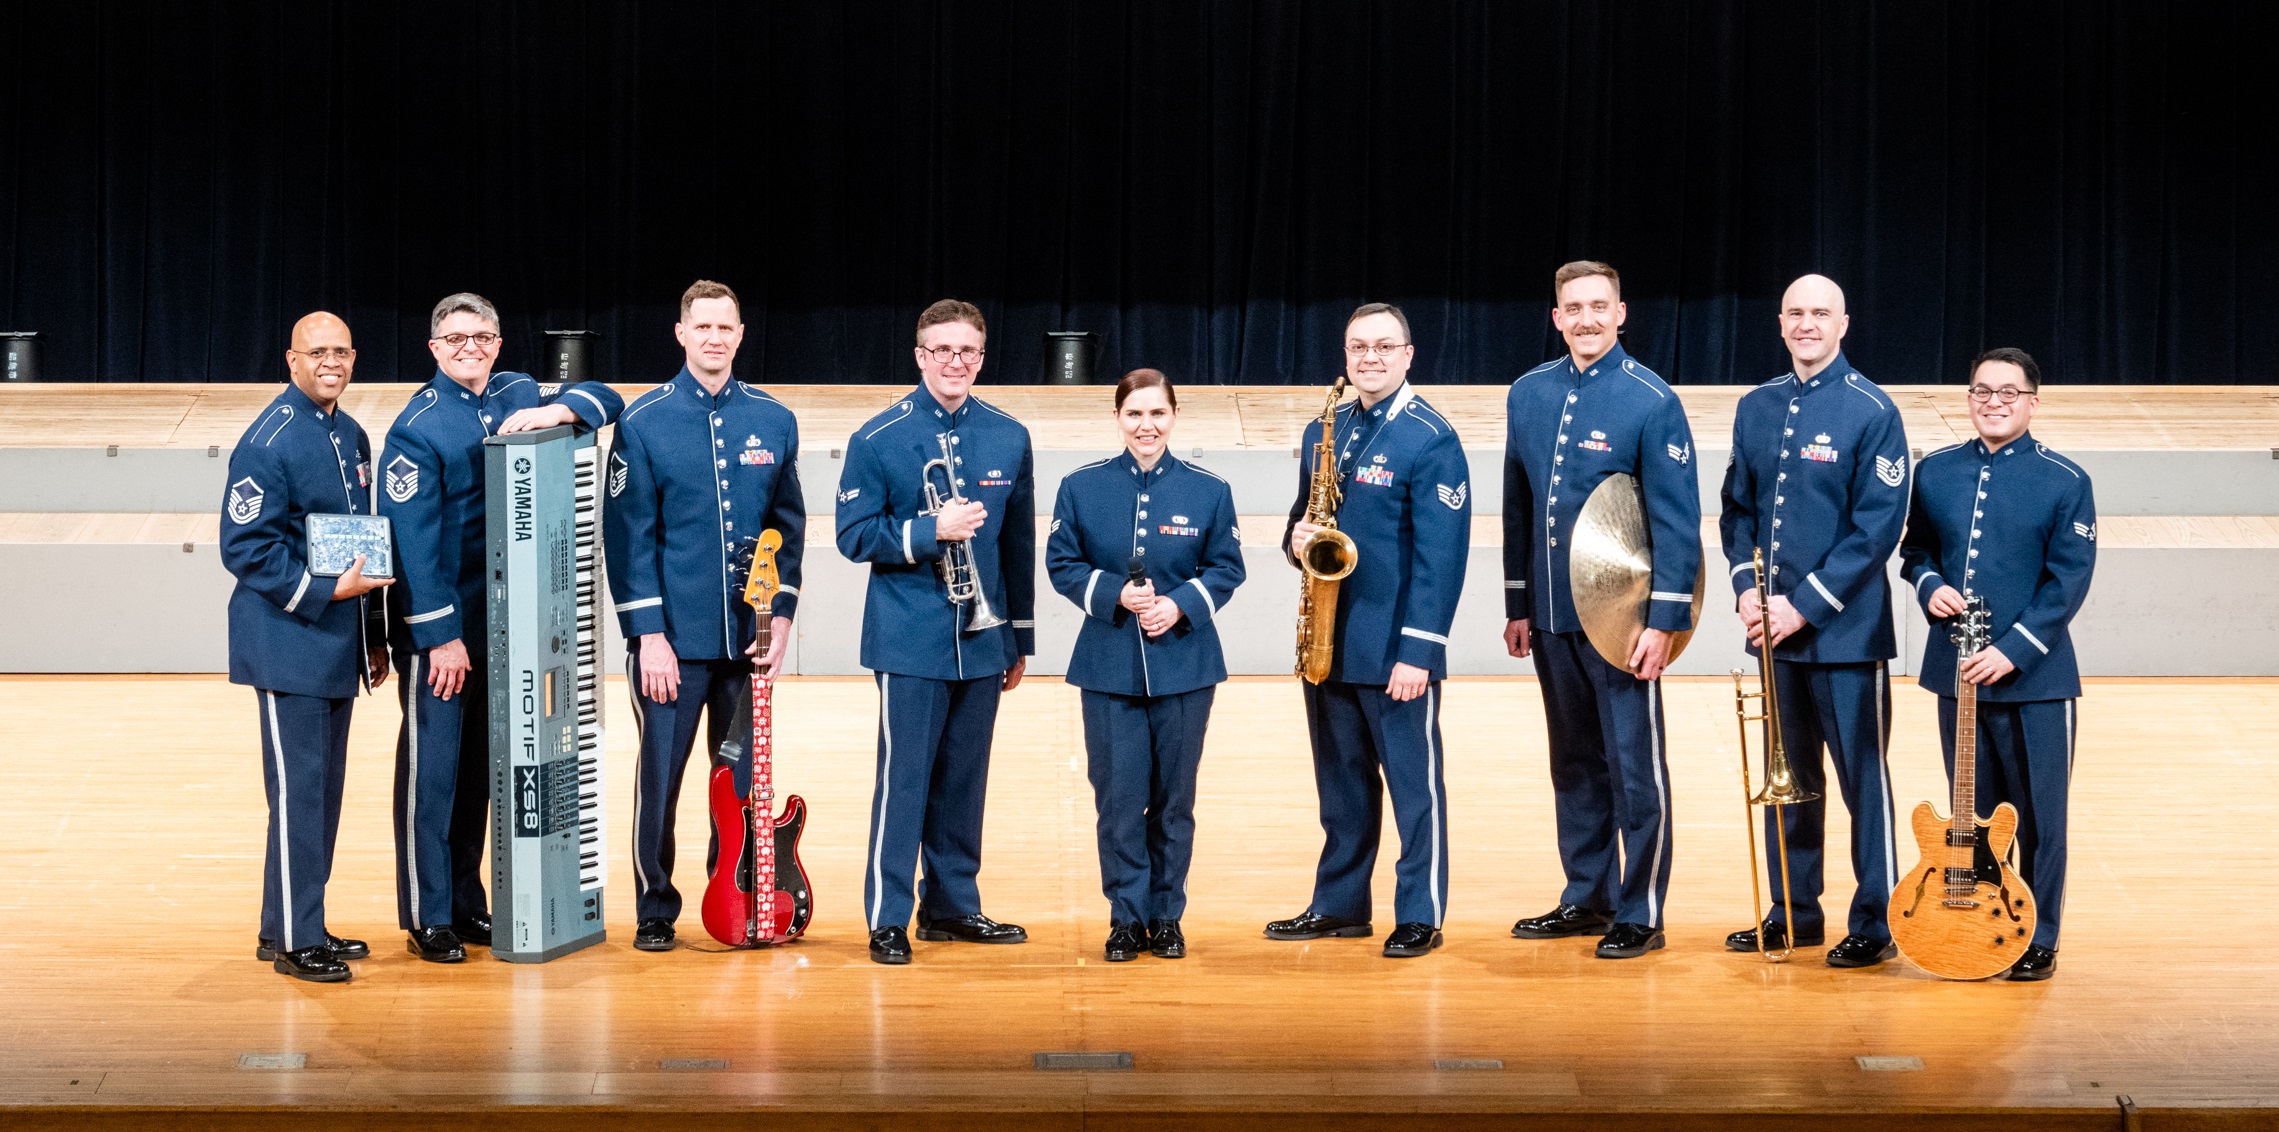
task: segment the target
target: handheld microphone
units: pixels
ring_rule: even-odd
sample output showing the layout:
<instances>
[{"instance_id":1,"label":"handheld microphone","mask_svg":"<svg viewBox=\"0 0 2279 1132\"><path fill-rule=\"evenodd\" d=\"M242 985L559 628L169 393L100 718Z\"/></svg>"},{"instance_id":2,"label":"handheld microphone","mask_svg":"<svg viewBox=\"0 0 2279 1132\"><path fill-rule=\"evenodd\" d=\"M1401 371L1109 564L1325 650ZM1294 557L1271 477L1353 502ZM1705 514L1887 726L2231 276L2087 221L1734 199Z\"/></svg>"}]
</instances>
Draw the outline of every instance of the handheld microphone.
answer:
<instances>
[{"instance_id":1,"label":"handheld microphone","mask_svg":"<svg viewBox=\"0 0 2279 1132\"><path fill-rule=\"evenodd\" d=\"M1143 585L1148 583L1143 559L1134 555L1129 561L1127 571L1128 581L1136 585Z\"/></svg>"}]
</instances>

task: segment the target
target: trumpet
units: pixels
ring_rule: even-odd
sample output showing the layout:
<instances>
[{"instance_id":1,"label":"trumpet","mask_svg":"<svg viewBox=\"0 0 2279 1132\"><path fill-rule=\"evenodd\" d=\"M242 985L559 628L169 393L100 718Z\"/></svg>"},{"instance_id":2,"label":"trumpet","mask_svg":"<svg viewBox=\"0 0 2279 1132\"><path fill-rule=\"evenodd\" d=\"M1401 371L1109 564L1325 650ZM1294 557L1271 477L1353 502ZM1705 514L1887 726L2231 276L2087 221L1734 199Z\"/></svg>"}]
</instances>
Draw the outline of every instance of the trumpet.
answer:
<instances>
[{"instance_id":1,"label":"trumpet","mask_svg":"<svg viewBox=\"0 0 2279 1132\"><path fill-rule=\"evenodd\" d=\"M1752 819L1743 825L1750 863L1752 901L1755 909L1758 949L1765 962L1784 962L1793 954L1795 934L1784 815L1776 812L1772 815L1780 852L1784 946L1774 951L1765 941L1763 895L1758 867L1758 843L1752 825L1756 807L1775 808L1817 800L1821 795L1798 787L1785 746L1772 658L1773 648L1768 600L1760 603L1759 691L1749 692L1743 686L1744 669L1731 669L1739 731L1740 770L1746 814ZM1752 788L1748 755L1750 746L1748 723L1765 722L1765 782L1761 791ZM1766 578L1763 551L1754 553L1756 578ZM1751 715L1748 700L1761 700L1761 712Z\"/></svg>"},{"instance_id":2,"label":"trumpet","mask_svg":"<svg viewBox=\"0 0 2279 1132\"><path fill-rule=\"evenodd\" d=\"M998 615L989 605L975 563L970 539L947 542L937 565L949 601L956 606L971 603L973 609L964 630L976 632L1007 624L1006 619ZM921 478L926 505L920 515L937 515L946 505L966 502L959 491L949 434L936 434L941 456L922 465ZM935 472L940 471L940 483L937 487Z\"/></svg>"},{"instance_id":3,"label":"trumpet","mask_svg":"<svg viewBox=\"0 0 2279 1132\"><path fill-rule=\"evenodd\" d=\"M1297 676L1317 685L1327 678L1333 662L1334 623L1341 580L1352 573L1358 561L1358 549L1351 536L1336 528L1336 513L1343 496L1335 451L1336 409L1349 379L1341 374L1330 387L1321 417L1322 435L1315 447L1315 462L1304 521L1322 527L1299 548L1298 559L1302 572L1301 603L1297 624Z\"/></svg>"}]
</instances>

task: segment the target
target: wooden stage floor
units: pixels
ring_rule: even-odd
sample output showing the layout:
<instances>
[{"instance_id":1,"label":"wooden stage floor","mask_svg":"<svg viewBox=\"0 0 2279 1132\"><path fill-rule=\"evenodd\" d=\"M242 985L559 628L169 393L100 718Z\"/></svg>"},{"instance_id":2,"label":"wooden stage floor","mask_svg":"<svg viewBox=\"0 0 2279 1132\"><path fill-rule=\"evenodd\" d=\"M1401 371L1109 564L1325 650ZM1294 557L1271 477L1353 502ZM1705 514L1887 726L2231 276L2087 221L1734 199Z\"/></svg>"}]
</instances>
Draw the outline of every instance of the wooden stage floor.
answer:
<instances>
[{"instance_id":1,"label":"wooden stage floor","mask_svg":"<svg viewBox=\"0 0 2279 1132\"><path fill-rule=\"evenodd\" d=\"M1108 965L1075 690L1038 680L1008 696L998 735L982 888L990 914L1027 925L1035 942L1008 948L921 944L909 968L869 964L859 907L876 696L867 680L788 680L778 692L781 780L815 810L804 854L821 902L810 937L765 953L634 952L627 852L632 742L621 687L612 689L610 941L545 966L419 964L394 928L389 807L394 696L359 705L330 926L374 945L348 986L294 983L253 959L263 822L252 696L213 677L3 677L0 690L0 1126L275 1127L285 1105L321 1109L305 1127L459 1126L572 1128L782 1122L811 1127L1378 1127L1407 1115L1430 1127L2124 1127L2114 1096L2130 1094L2152 1128L2264 1127L2279 1110L2279 883L2270 864L2279 856L2279 682L2246 680L2096 681L2082 701L2072 888L2059 976L2040 985L1942 983L1904 967L1832 971L1811 951L1785 967L1722 951L1719 937L1749 920L1729 683L1673 680L1668 692L1677 831L1668 950L1625 963L1592 959L1589 941L1521 942L1506 934L1513 918L1547 909L1557 892L1540 702L1527 679L1456 680L1444 692L1453 876L1447 948L1423 960L1384 960L1375 940L1275 943L1258 927L1304 907L1319 836L1296 691L1286 679L1237 680L1222 689L1204 768L1188 926L1192 958ZM1902 803L1943 796L1930 695L1896 688L1894 777ZM1038 1071L1033 1053L1130 1051L1131 1071ZM704 843L695 773L682 806L682 845ZM240 1069L244 1054L305 1054L301 1069ZM678 870L685 889L701 891L701 848ZM1831 890L1849 891L1842 853L1831 856ZM1390 908L1390 853L1379 868L1379 908Z\"/></svg>"}]
</instances>

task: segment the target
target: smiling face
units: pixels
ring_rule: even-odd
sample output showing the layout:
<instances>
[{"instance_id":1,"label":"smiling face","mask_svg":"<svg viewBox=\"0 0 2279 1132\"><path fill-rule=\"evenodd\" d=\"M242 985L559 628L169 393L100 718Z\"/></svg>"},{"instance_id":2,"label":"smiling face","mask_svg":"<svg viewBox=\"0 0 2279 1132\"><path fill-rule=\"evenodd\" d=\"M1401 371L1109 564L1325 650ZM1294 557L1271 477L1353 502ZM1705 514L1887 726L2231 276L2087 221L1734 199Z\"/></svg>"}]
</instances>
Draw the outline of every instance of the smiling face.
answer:
<instances>
[{"instance_id":1,"label":"smiling face","mask_svg":"<svg viewBox=\"0 0 2279 1132\"><path fill-rule=\"evenodd\" d=\"M1592 274L1575 277L1559 289L1558 304L1553 312L1553 321L1565 340L1578 366L1588 366L1609 352L1618 342L1617 332L1626 319L1626 306L1621 302L1613 281L1605 276Z\"/></svg>"},{"instance_id":2,"label":"smiling face","mask_svg":"<svg viewBox=\"0 0 2279 1132\"><path fill-rule=\"evenodd\" d=\"M693 299L683 321L675 325L676 337L684 347L686 363L692 375L718 380L729 374L744 332L736 302L728 297Z\"/></svg>"},{"instance_id":3,"label":"smiling face","mask_svg":"<svg viewBox=\"0 0 2279 1132\"><path fill-rule=\"evenodd\" d=\"M1150 386L1132 390L1116 410L1116 419L1128 451L1144 465L1151 465L1165 451L1179 414L1161 386Z\"/></svg>"},{"instance_id":4,"label":"smiling face","mask_svg":"<svg viewBox=\"0 0 2279 1132\"><path fill-rule=\"evenodd\" d=\"M1815 373L1835 355L1848 328L1848 316L1842 291L1832 280L1820 275L1807 275L1793 282L1785 293L1779 318L1783 340L1800 377Z\"/></svg>"},{"instance_id":5,"label":"smiling face","mask_svg":"<svg viewBox=\"0 0 2279 1132\"><path fill-rule=\"evenodd\" d=\"M1971 420L1989 451L1998 450L2024 434L2040 401L2023 369L2015 363L1990 360L1979 364L1973 375L1969 400ZM2016 399L2005 405L2001 397L2007 392Z\"/></svg>"},{"instance_id":6,"label":"smiling face","mask_svg":"<svg viewBox=\"0 0 2279 1132\"><path fill-rule=\"evenodd\" d=\"M446 317L428 344L441 372L460 385L479 390L487 380L502 344L496 337L499 328L491 321L469 311L453 311ZM494 335L488 346L475 341L475 335ZM461 345L454 346L445 340L452 335L465 336Z\"/></svg>"},{"instance_id":7,"label":"smiling face","mask_svg":"<svg viewBox=\"0 0 2279 1132\"><path fill-rule=\"evenodd\" d=\"M1380 311L1354 320L1346 329L1344 346L1348 378L1365 403L1372 403L1398 388L1405 380L1414 358L1414 346L1409 342L1401 321L1389 312Z\"/></svg>"},{"instance_id":8,"label":"smiling face","mask_svg":"<svg viewBox=\"0 0 2279 1132\"><path fill-rule=\"evenodd\" d=\"M914 354L927 390L946 408L956 409L970 392L984 362L985 334L968 322L950 321L927 327Z\"/></svg>"},{"instance_id":9,"label":"smiling face","mask_svg":"<svg viewBox=\"0 0 2279 1132\"><path fill-rule=\"evenodd\" d=\"M321 408L331 410L351 380L355 354L349 329L338 317L326 312L316 312L302 318L293 328L287 360L292 383Z\"/></svg>"}]
</instances>

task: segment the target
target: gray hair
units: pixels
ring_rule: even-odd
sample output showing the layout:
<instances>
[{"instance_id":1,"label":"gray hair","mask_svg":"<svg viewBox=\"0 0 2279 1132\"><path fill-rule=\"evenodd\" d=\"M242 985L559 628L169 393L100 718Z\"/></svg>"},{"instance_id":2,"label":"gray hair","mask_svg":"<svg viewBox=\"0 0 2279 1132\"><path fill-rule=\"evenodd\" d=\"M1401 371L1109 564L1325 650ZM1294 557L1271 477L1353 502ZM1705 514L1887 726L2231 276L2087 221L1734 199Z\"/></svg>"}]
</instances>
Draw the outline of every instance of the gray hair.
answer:
<instances>
[{"instance_id":1,"label":"gray hair","mask_svg":"<svg viewBox=\"0 0 2279 1132\"><path fill-rule=\"evenodd\" d=\"M438 337L443 322L451 314L461 312L470 313L489 322L495 329L501 325L496 308L490 301L473 292L460 292L448 296L438 302L430 316L430 338Z\"/></svg>"}]
</instances>

